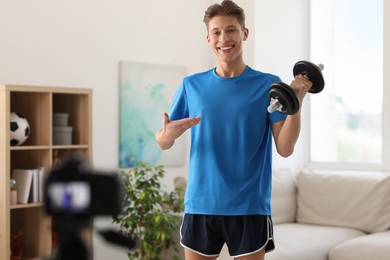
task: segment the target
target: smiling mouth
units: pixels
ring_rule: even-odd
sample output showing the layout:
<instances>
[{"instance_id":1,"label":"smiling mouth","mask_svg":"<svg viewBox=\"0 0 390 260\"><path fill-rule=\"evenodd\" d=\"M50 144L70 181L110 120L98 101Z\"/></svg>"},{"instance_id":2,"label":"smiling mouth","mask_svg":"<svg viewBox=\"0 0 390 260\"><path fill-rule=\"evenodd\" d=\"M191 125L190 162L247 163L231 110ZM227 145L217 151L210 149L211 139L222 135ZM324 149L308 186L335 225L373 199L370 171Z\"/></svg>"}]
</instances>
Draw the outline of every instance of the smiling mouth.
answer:
<instances>
[{"instance_id":1,"label":"smiling mouth","mask_svg":"<svg viewBox=\"0 0 390 260\"><path fill-rule=\"evenodd\" d=\"M223 51L227 51L231 50L234 46L233 44L232 46L222 47L218 47L219 50Z\"/></svg>"}]
</instances>

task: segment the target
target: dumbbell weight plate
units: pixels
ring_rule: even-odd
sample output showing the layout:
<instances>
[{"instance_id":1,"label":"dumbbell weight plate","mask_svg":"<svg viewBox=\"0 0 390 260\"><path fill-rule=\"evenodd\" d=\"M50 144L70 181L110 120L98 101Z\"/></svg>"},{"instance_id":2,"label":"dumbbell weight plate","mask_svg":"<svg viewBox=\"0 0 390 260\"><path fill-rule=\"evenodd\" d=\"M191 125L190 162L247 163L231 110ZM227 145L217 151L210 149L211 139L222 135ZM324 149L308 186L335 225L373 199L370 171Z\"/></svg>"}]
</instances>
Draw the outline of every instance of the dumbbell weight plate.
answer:
<instances>
[{"instance_id":1,"label":"dumbbell weight plate","mask_svg":"<svg viewBox=\"0 0 390 260\"><path fill-rule=\"evenodd\" d=\"M294 65L293 69L293 73L294 77L299 74L306 75L311 82L312 82L312 86L309 91L311 93L317 93L321 92L324 88L324 84L325 84L321 69L316 65L310 62L306 61L299 61Z\"/></svg>"},{"instance_id":2,"label":"dumbbell weight plate","mask_svg":"<svg viewBox=\"0 0 390 260\"><path fill-rule=\"evenodd\" d=\"M285 114L291 115L296 113L299 109L299 101L294 90L288 85L282 82L275 82L271 84L269 92L269 98L272 99L270 98L278 99L279 102L282 106L281 112Z\"/></svg>"}]
</instances>

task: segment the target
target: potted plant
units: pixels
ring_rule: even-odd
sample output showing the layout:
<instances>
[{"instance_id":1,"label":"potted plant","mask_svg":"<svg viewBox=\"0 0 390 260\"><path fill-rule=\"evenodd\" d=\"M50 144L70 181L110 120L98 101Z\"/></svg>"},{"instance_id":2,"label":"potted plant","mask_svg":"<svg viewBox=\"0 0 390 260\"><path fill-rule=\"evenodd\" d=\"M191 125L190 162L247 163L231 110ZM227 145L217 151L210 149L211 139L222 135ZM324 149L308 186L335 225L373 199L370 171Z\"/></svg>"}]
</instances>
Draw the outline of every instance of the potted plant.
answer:
<instances>
[{"instance_id":1,"label":"potted plant","mask_svg":"<svg viewBox=\"0 0 390 260\"><path fill-rule=\"evenodd\" d=\"M124 200L123 211L121 215L113 217L113 222L119 225L121 230L131 235L137 242L137 246L135 250L128 253L129 259L135 259L150 260L159 259L159 255L163 250L173 246L177 253L178 249L175 244L172 235L174 231L178 230L178 220L174 213L181 211L183 202L180 189L170 192L164 191L161 181L165 174L164 166L149 167L144 161L135 161L135 167L121 172L123 180L124 191Z\"/></svg>"}]
</instances>

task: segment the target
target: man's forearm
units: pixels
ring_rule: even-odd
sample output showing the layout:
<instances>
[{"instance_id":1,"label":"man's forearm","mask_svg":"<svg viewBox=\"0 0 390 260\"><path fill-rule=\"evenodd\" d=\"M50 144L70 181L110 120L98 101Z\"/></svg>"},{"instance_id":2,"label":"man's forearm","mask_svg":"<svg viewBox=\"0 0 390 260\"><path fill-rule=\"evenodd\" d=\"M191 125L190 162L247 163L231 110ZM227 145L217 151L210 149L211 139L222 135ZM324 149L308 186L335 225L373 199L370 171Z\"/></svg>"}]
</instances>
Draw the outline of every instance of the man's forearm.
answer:
<instances>
[{"instance_id":1,"label":"man's forearm","mask_svg":"<svg viewBox=\"0 0 390 260\"><path fill-rule=\"evenodd\" d=\"M160 148L160 149L165 150L169 149L174 145L174 141L168 141L164 140L163 133L161 128L157 133L156 131L155 138L157 143Z\"/></svg>"},{"instance_id":2,"label":"man's forearm","mask_svg":"<svg viewBox=\"0 0 390 260\"><path fill-rule=\"evenodd\" d=\"M280 132L277 142L278 153L284 157L287 157L293 154L295 145L299 137L301 125L301 116L299 111L298 113L297 113L293 115L289 115L286 119Z\"/></svg>"}]
</instances>

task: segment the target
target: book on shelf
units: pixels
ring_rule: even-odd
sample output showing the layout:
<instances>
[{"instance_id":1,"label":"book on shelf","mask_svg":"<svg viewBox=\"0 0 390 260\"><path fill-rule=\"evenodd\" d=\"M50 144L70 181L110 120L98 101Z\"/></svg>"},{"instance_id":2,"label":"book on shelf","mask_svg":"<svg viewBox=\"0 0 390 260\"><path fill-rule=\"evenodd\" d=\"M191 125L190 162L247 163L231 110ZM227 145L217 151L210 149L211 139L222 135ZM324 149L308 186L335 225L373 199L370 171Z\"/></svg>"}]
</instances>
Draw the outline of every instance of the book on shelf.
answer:
<instances>
[{"instance_id":1,"label":"book on shelf","mask_svg":"<svg viewBox=\"0 0 390 260\"><path fill-rule=\"evenodd\" d=\"M36 203L40 202L38 200L39 184L38 169L32 169L33 173L31 185L29 197L28 202L31 203Z\"/></svg>"},{"instance_id":2,"label":"book on shelf","mask_svg":"<svg viewBox=\"0 0 390 260\"><path fill-rule=\"evenodd\" d=\"M38 200L39 202L43 202L44 200L44 190L45 172L45 168L43 167L39 167L38 170L38 187L39 185L38 192Z\"/></svg>"},{"instance_id":3,"label":"book on shelf","mask_svg":"<svg viewBox=\"0 0 390 260\"><path fill-rule=\"evenodd\" d=\"M33 170L31 169L14 169L12 173L12 178L16 181L16 185L15 185L17 192L17 203L24 204L28 203L28 200L30 192L32 182L33 174Z\"/></svg>"},{"instance_id":4,"label":"book on shelf","mask_svg":"<svg viewBox=\"0 0 390 260\"><path fill-rule=\"evenodd\" d=\"M12 173L12 178L16 181L17 199L17 203L21 204L32 203L36 203L43 202L43 197L44 173L44 167L38 167L40 168L28 169L14 169Z\"/></svg>"}]
</instances>

